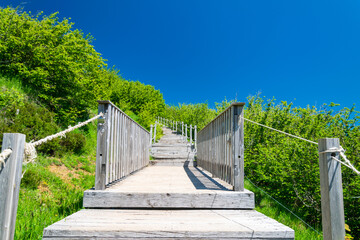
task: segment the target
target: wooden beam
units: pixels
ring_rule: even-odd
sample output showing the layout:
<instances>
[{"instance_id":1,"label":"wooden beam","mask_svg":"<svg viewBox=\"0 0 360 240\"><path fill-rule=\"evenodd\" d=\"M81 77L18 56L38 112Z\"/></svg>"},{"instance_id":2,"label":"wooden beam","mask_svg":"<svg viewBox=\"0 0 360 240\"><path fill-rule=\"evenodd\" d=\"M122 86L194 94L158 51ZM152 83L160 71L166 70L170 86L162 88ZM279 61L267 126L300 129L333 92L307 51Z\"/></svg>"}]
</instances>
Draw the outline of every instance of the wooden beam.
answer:
<instances>
[{"instance_id":1,"label":"wooden beam","mask_svg":"<svg viewBox=\"0 0 360 240\"><path fill-rule=\"evenodd\" d=\"M334 149L339 149L340 146L338 138L326 138L324 139L319 139L318 143L319 155L320 178L321 194L321 206L322 214L323 236L323 240L336 240L345 238L345 223L344 216L343 195L341 171L341 164L331 158L334 157L340 159L339 152L334 151Z\"/></svg>"},{"instance_id":2,"label":"wooden beam","mask_svg":"<svg viewBox=\"0 0 360 240\"><path fill-rule=\"evenodd\" d=\"M97 190L101 190L105 189L106 169L107 147L106 142L107 136L108 134L106 120L107 117L108 103L99 103L98 109L98 113L104 113L103 117L99 118L98 122L97 137L97 142L96 163L95 188Z\"/></svg>"},{"instance_id":3,"label":"wooden beam","mask_svg":"<svg viewBox=\"0 0 360 240\"><path fill-rule=\"evenodd\" d=\"M5 166L2 168L0 168L0 240L9 240L14 238L15 225L18 202L19 197L19 193L22 171L22 167L24 152L25 140L26 136L24 134L14 133L4 133L2 147L2 152L6 149L11 149L12 151L11 155L5 161Z\"/></svg>"}]
</instances>

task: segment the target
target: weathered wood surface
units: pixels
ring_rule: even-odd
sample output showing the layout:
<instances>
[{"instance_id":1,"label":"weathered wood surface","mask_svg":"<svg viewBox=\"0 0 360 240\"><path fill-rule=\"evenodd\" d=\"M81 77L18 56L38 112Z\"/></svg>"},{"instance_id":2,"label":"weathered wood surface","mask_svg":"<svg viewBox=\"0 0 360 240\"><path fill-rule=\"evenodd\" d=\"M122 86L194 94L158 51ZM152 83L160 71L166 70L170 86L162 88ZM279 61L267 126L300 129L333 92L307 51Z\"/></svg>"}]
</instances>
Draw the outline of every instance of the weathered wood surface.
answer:
<instances>
[{"instance_id":1,"label":"weathered wood surface","mask_svg":"<svg viewBox=\"0 0 360 240\"><path fill-rule=\"evenodd\" d=\"M200 131L197 134L197 160L198 166L200 166L207 170L216 176L234 186L234 190L241 191L244 189L244 152L243 119L242 119L244 103L233 103L230 107L220 114Z\"/></svg>"},{"instance_id":2,"label":"weathered wood surface","mask_svg":"<svg viewBox=\"0 0 360 240\"><path fill-rule=\"evenodd\" d=\"M0 240L9 240L14 238L15 225L16 219L17 210L22 169L25 141L25 135L16 133L4 133L1 152L7 149L12 149L12 153L5 161L5 166L0 168Z\"/></svg>"},{"instance_id":3,"label":"weathered wood surface","mask_svg":"<svg viewBox=\"0 0 360 240\"><path fill-rule=\"evenodd\" d=\"M151 138L150 133L109 101L99 101L98 113L104 113L104 116L100 119L98 124L97 147L96 173L95 180L95 189L100 190L105 189L105 186L110 183L118 180L145 166L149 163L149 142L151 142Z\"/></svg>"},{"instance_id":4,"label":"weathered wood surface","mask_svg":"<svg viewBox=\"0 0 360 240\"><path fill-rule=\"evenodd\" d=\"M151 155L155 161L152 161L153 164L171 165L175 165L184 166L182 165L190 166L194 166L194 162L195 152L192 144L188 143L184 143L184 137L173 132L171 129L164 127L163 130L164 136L160 139L158 143L152 145L150 151Z\"/></svg>"},{"instance_id":5,"label":"weathered wood surface","mask_svg":"<svg viewBox=\"0 0 360 240\"><path fill-rule=\"evenodd\" d=\"M157 239L174 239L178 238L187 239L289 239L294 239L294 231L291 229L253 210L148 210L128 210L84 209L50 226L45 229L43 239L120 239L132 239L136 238Z\"/></svg>"},{"instance_id":6,"label":"weathered wood surface","mask_svg":"<svg viewBox=\"0 0 360 240\"><path fill-rule=\"evenodd\" d=\"M345 220L344 216L343 193L342 185L341 164L331 158L333 156L340 159L339 152L331 152L331 148L339 149L340 146L338 138L327 138L325 139L319 139L318 145L319 151L320 182L321 188L321 202L322 216L323 236L325 240L330 240L345 239ZM325 152L323 151L330 151L330 152Z\"/></svg>"},{"instance_id":7,"label":"weathered wood surface","mask_svg":"<svg viewBox=\"0 0 360 240\"><path fill-rule=\"evenodd\" d=\"M85 191L84 195L83 206L87 208L194 208L253 209L255 204L253 193L247 190L240 192L231 191L232 186L223 182L217 181L209 176L206 172L194 167L168 166L156 166L148 167L102 191L90 190Z\"/></svg>"}]
</instances>

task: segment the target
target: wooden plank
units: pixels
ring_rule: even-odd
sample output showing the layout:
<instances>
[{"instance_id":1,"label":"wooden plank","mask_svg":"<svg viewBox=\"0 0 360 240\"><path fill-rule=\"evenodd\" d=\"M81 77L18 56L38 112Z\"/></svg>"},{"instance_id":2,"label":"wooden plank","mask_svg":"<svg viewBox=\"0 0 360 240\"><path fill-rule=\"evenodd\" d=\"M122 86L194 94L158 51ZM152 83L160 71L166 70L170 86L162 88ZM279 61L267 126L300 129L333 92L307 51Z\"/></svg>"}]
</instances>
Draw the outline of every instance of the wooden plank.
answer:
<instances>
[{"instance_id":1,"label":"wooden plank","mask_svg":"<svg viewBox=\"0 0 360 240\"><path fill-rule=\"evenodd\" d=\"M115 140L116 138L115 149L115 162L116 160L115 169L116 173L115 174L115 180L121 179L120 178L120 174L119 169L120 161L119 157L120 141L120 122L119 118L120 112L118 111L116 111L116 135Z\"/></svg>"},{"instance_id":2,"label":"wooden plank","mask_svg":"<svg viewBox=\"0 0 360 240\"><path fill-rule=\"evenodd\" d=\"M107 129L106 127L107 132L106 139L106 159L105 157L106 163L106 175L105 184L108 184L109 182L110 176L110 165L111 159L110 161L111 155L111 150L110 145L111 141L110 136L111 138L111 125L112 109L112 105L108 104L107 107L107 116L106 121Z\"/></svg>"},{"instance_id":3,"label":"wooden plank","mask_svg":"<svg viewBox=\"0 0 360 240\"><path fill-rule=\"evenodd\" d=\"M242 117L243 111L242 112L243 108L242 106L235 106L234 109L234 157L233 155L234 163L234 190L237 191L243 191L244 189L244 146L243 125L243 121Z\"/></svg>"},{"instance_id":4,"label":"wooden plank","mask_svg":"<svg viewBox=\"0 0 360 240\"><path fill-rule=\"evenodd\" d=\"M107 239L133 239L137 238L150 239L248 239L294 239L294 231L291 229L277 222L254 210L159 210L155 211L149 210L116 210L84 209L50 226L45 229L43 239Z\"/></svg>"},{"instance_id":5,"label":"wooden plank","mask_svg":"<svg viewBox=\"0 0 360 240\"><path fill-rule=\"evenodd\" d=\"M107 137L107 132L108 134L106 120L108 110L107 105L101 104L99 104L98 109L98 113L104 113L104 117L99 118L98 122L97 133L97 141L96 162L95 187L96 190L100 190L105 189L106 181L106 165L107 147L106 143Z\"/></svg>"},{"instance_id":6,"label":"wooden plank","mask_svg":"<svg viewBox=\"0 0 360 240\"><path fill-rule=\"evenodd\" d=\"M342 184L341 167L340 163L332 159L332 155L340 160L339 152L331 152L332 148L339 149L340 146L338 138L327 138L318 140L319 156L320 175L321 197L322 220L323 230L323 236L325 240L330 240L345 239L345 221L344 216L343 193ZM329 150L330 152L324 152Z\"/></svg>"},{"instance_id":7,"label":"wooden plank","mask_svg":"<svg viewBox=\"0 0 360 240\"><path fill-rule=\"evenodd\" d=\"M25 139L25 135L16 133L4 133L3 138L2 147L1 151L8 149L12 149L12 153L5 161L5 165L2 167L0 167L0 210L0 239L5 240L9 240L14 238L15 225L19 194L20 185L22 170L22 166L24 151Z\"/></svg>"},{"instance_id":8,"label":"wooden plank","mask_svg":"<svg viewBox=\"0 0 360 240\"><path fill-rule=\"evenodd\" d=\"M104 191L86 191L84 195L84 207L108 207L106 208L114 207L153 208L151 207L175 208L254 208L254 197L253 193L249 191L239 192L232 191L232 186L225 183L217 179L211 179L209 174L197 168L192 167L174 166L161 166L155 165L144 169L111 186Z\"/></svg>"},{"instance_id":9,"label":"wooden plank","mask_svg":"<svg viewBox=\"0 0 360 240\"><path fill-rule=\"evenodd\" d=\"M217 192L210 192L200 191L187 193L159 192L151 192L147 193L139 192L121 192L97 190L89 190L84 192L83 207L88 208L140 208L169 209L167 208L176 209L174 208L187 209L254 209L254 194L248 191L238 192L231 191Z\"/></svg>"}]
</instances>

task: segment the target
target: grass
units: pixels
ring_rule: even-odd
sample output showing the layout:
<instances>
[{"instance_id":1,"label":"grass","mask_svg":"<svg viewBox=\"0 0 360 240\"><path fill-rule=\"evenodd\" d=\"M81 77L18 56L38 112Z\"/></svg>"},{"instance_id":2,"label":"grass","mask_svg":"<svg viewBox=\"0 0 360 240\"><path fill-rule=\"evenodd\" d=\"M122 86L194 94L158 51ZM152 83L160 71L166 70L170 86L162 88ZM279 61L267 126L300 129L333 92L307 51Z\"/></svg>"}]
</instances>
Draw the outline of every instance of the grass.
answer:
<instances>
[{"instance_id":1,"label":"grass","mask_svg":"<svg viewBox=\"0 0 360 240\"><path fill-rule=\"evenodd\" d=\"M87 141L83 153L79 155L75 154L67 153L60 158L43 156L40 153L35 164L29 164L23 168L26 171L21 182L20 192L16 223L15 235L15 239L42 239L43 229L52 224L81 209L82 209L83 192L88 189L94 186L95 178L96 148L96 124L91 124L87 136Z\"/></svg>"},{"instance_id":2,"label":"grass","mask_svg":"<svg viewBox=\"0 0 360 240\"><path fill-rule=\"evenodd\" d=\"M279 204L253 185L247 180L245 180L245 188L255 193L256 205L255 210L262 213L267 216L274 219L279 222L291 228L295 231L295 239L300 240L311 240L322 239L322 233L319 227L315 225L315 229L321 234L319 234L304 223Z\"/></svg>"}]
</instances>

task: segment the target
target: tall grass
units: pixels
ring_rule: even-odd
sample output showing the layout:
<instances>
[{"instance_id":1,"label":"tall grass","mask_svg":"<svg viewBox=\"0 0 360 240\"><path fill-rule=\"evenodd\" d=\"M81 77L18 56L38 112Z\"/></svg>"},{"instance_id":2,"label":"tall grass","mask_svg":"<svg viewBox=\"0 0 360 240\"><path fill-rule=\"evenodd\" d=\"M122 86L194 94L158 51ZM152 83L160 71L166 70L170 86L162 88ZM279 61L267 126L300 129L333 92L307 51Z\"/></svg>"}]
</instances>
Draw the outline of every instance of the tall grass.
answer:
<instances>
[{"instance_id":1,"label":"tall grass","mask_svg":"<svg viewBox=\"0 0 360 240\"><path fill-rule=\"evenodd\" d=\"M322 239L322 234L321 230L319 226L314 226L315 230L312 229L292 214L285 208L272 199L256 186L252 183L245 179L245 188L255 193L256 206L255 209L256 210L271 218L272 218L285 225L291 228L295 231L295 239L300 240L310 240Z\"/></svg>"},{"instance_id":2,"label":"tall grass","mask_svg":"<svg viewBox=\"0 0 360 240\"><path fill-rule=\"evenodd\" d=\"M92 123L88 126L86 146L81 154L76 154L66 153L63 157L59 158L44 156L40 154L35 163L24 166L25 173L21 183L19 202L16 222L15 239L42 239L43 229L52 224L81 209L82 207L83 191L94 186L95 177L94 177L96 157L96 124Z\"/></svg>"}]
</instances>

